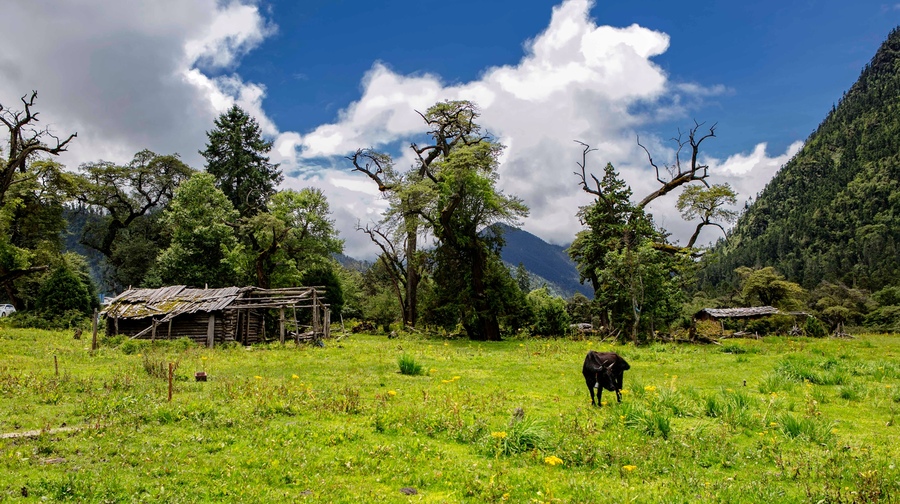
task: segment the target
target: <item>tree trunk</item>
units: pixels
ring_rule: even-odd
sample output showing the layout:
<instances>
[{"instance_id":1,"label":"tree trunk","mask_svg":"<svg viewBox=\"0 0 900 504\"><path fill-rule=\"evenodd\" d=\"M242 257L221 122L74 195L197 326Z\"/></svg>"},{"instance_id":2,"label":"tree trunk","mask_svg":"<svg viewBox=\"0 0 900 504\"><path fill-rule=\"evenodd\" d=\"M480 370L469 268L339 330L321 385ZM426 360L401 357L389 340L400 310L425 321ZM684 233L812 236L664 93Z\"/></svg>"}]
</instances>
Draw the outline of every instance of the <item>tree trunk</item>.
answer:
<instances>
[{"instance_id":1,"label":"tree trunk","mask_svg":"<svg viewBox=\"0 0 900 504\"><path fill-rule=\"evenodd\" d=\"M413 225L411 226L407 221L406 265L407 280L406 285L406 309L404 315L404 322L415 328L417 323L417 292L419 280L419 276L417 250L417 226ZM415 214L409 217L409 219L416 219Z\"/></svg>"},{"instance_id":2,"label":"tree trunk","mask_svg":"<svg viewBox=\"0 0 900 504\"><path fill-rule=\"evenodd\" d=\"M471 270L472 274L475 316L474 327L467 329L470 339L484 341L501 341L499 324L496 314L489 307L484 280L485 269L487 261L486 253L481 246L474 251Z\"/></svg>"}]
</instances>

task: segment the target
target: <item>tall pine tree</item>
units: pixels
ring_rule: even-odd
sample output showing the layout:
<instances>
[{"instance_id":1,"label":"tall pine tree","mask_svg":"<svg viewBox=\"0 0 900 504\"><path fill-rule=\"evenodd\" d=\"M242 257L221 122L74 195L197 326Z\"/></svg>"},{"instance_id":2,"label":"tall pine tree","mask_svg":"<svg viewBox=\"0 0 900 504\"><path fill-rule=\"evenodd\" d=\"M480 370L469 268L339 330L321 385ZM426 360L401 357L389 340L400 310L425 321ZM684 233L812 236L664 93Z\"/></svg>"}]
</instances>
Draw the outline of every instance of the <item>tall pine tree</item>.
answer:
<instances>
[{"instance_id":1,"label":"tall pine tree","mask_svg":"<svg viewBox=\"0 0 900 504\"><path fill-rule=\"evenodd\" d=\"M265 210L265 204L283 178L277 164L270 163L268 155L273 143L262 138L259 123L238 106L235 105L216 119L214 129L206 133L209 141L204 151L200 151L207 161L206 170L215 177L217 187L222 190L242 217L249 217Z\"/></svg>"}]
</instances>

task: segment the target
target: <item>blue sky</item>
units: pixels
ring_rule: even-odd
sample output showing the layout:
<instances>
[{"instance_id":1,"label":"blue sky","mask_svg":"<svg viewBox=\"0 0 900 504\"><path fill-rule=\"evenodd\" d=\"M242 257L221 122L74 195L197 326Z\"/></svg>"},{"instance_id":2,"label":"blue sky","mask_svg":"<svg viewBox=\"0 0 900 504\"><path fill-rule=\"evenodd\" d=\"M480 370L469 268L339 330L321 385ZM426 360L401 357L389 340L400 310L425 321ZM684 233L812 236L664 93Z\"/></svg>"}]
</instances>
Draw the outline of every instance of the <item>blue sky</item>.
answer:
<instances>
[{"instance_id":1,"label":"blue sky","mask_svg":"<svg viewBox=\"0 0 900 504\"><path fill-rule=\"evenodd\" d=\"M694 108L686 121L666 121L657 128L662 134L694 119L720 122L718 140L708 143L708 151L724 156L764 141L775 151L784 151L794 140L802 140L817 126L831 106L852 83L891 29L900 23L900 2L784 1L742 2L598 1L589 12L598 23L624 27L635 23L671 36L670 49L654 59L674 80L727 87L729 91ZM237 70L250 81L267 83L266 109L282 129L303 131L332 120L339 109L359 98L360 79L376 61L382 61L399 74L434 73L448 83L473 81L488 67L519 62L523 55L523 43L545 28L555 1L508 2L458 1L450 7L441 2L366 2L340 1L272 2L267 8L280 29L243 60Z\"/></svg>"},{"instance_id":2,"label":"blue sky","mask_svg":"<svg viewBox=\"0 0 900 504\"><path fill-rule=\"evenodd\" d=\"M59 160L74 170L80 163L102 159L124 163L141 149L180 154L190 165L201 169L205 134L216 116L235 102L253 114L276 144L272 156L286 172L285 187L319 186L328 198L349 255L369 258L374 252L366 237L352 231L356 223L377 220L384 203L368 180L350 173L343 157L361 146L389 150L402 168L411 162L405 145L423 130L415 113L442 99L472 99L482 106L482 123L507 146L500 170L500 188L523 198L532 210L522 227L554 243L569 243L580 227L574 213L591 198L578 190L573 171L580 154L575 138L599 148L589 161L597 171L611 161L640 198L655 187L655 178L634 139L639 135L658 161L673 160L671 136L698 121L718 122L717 137L703 144L703 161L712 167L712 182L732 184L742 201L756 194L797 150L854 81L892 28L900 24L900 1L713 2L609 1L600 0L411 2L216 0L160 0L156 2L81 1L76 3L16 0L5 7L8 39L28 42L0 45L0 104L14 104L20 95L37 88L43 122L57 132L79 131L77 142ZM683 244L695 226L677 215L674 195L652 206L655 219ZM717 239L715 229L700 238L701 242Z\"/></svg>"}]
</instances>

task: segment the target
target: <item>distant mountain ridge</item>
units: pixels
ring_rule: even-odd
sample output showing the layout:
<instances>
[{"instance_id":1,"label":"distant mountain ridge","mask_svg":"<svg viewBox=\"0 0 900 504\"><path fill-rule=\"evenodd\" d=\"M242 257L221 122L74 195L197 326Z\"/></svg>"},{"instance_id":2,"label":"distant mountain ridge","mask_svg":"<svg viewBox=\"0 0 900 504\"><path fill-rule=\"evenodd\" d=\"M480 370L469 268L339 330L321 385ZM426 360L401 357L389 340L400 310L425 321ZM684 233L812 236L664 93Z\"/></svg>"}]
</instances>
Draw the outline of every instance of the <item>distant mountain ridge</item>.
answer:
<instances>
[{"instance_id":1,"label":"distant mountain ridge","mask_svg":"<svg viewBox=\"0 0 900 504\"><path fill-rule=\"evenodd\" d=\"M534 287L540 287L542 281L546 281L552 290L565 297L569 297L578 292L592 299L594 290L588 285L579 284L579 274L575 264L568 255L565 247L548 243L535 235L524 230L501 224L494 227L501 229L505 244L501 251L501 259L511 267L515 269L521 262L533 277Z\"/></svg>"},{"instance_id":2,"label":"distant mountain ridge","mask_svg":"<svg viewBox=\"0 0 900 504\"><path fill-rule=\"evenodd\" d=\"M900 285L900 134L900 29L895 27L853 85L808 139L801 151L780 170L740 218L730 234L728 242L720 242L711 252L700 273L701 286L713 287L734 282L734 269L740 266L773 266L789 279L811 289L823 280L873 290L892 285Z\"/></svg>"},{"instance_id":3,"label":"distant mountain ridge","mask_svg":"<svg viewBox=\"0 0 900 504\"><path fill-rule=\"evenodd\" d=\"M553 245L526 231L502 224L492 227L500 230L505 244L501 251L501 258L513 272L520 263L529 271L534 289L546 284L553 293L569 298L577 291L592 299L594 290L588 285L580 285L579 275L575 264L569 257L564 246ZM341 254L334 254L335 259L346 268L364 271L371 266L371 262L363 261Z\"/></svg>"}]
</instances>

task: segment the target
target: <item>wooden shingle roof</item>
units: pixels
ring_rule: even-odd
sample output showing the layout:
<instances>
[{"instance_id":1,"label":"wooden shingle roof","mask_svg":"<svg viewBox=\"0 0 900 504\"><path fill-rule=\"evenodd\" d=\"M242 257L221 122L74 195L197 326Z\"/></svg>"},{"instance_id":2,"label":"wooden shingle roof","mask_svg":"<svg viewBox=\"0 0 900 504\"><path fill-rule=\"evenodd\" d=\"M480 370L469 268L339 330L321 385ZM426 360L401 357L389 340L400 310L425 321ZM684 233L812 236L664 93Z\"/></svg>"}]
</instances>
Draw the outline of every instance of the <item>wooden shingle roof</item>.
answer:
<instances>
[{"instance_id":1,"label":"wooden shingle roof","mask_svg":"<svg viewBox=\"0 0 900 504\"><path fill-rule=\"evenodd\" d=\"M741 318L756 317L777 314L779 310L771 306L762 306L758 307L736 308L725 308L721 309L707 308L701 310L695 314L695 318L701 314L705 313L714 318Z\"/></svg>"},{"instance_id":2,"label":"wooden shingle roof","mask_svg":"<svg viewBox=\"0 0 900 504\"><path fill-rule=\"evenodd\" d=\"M186 313L209 312L221 311L243 296L245 292L253 289L246 287L230 287L214 289L202 289L188 288L182 285L177 285L153 289L129 289L113 299L103 313L109 318L142 318L154 316L173 316Z\"/></svg>"}]
</instances>

